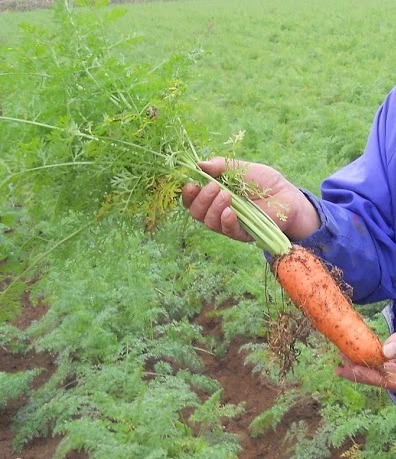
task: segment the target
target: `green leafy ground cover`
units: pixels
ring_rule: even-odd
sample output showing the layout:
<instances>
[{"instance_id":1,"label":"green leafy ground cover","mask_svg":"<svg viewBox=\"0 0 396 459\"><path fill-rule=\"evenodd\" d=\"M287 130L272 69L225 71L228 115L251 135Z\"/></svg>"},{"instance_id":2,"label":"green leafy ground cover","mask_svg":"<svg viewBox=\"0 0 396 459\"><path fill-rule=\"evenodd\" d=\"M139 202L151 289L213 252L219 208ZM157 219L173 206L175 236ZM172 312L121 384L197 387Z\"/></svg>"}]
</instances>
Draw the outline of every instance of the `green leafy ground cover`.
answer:
<instances>
[{"instance_id":1,"label":"green leafy ground cover","mask_svg":"<svg viewBox=\"0 0 396 459\"><path fill-rule=\"evenodd\" d=\"M396 40L392 21L396 6L390 1L316 2L240 2L234 1L188 1L68 10L60 4L55 12L3 13L0 17L0 102L3 116L30 120L30 124L1 120L1 251L3 283L0 338L2 346L23 353L31 347L56 354L58 369L47 383L31 394L30 403L19 412L15 423L17 448L36 436L63 434L57 457L63 457L72 449L86 450L93 458L230 458L238 456L238 439L222 429L222 419L242 414L243 407L224 404L221 385L203 373L202 350L221 356L233 337L266 338L269 320L277 308L272 283L265 296L263 255L253 246L239 244L208 232L175 208L154 234L153 230L177 190L162 182L156 200L141 209L144 196L133 202L128 176L138 164L125 168L130 150L112 145L121 140L161 149L164 144L180 145L179 118L201 151L228 151L227 138L242 130L247 131L238 151L239 157L270 163L298 184L318 193L320 180L361 153L376 109L394 83L395 61L390 44ZM248 345L250 364L281 386L286 383L299 388L283 392L276 405L251 423L252 437L274 427L295 402L308 394L322 405L323 423L312 437L304 424L294 425L289 434L298 442L290 457L330 458L329 449L360 433L366 441L353 457L386 457L395 452L395 410L383 393L333 378L336 355L318 337L297 344L300 362L281 381L265 342ZM12 327L12 318L18 314L20 295L34 278L31 298L51 305L45 317L22 334ZM224 340L205 338L191 319L208 303L223 317ZM1 403L27 391L34 372L17 375L0 375ZM373 313L378 307L366 308L373 325L383 330L383 323ZM229 299L236 305L224 310L219 307ZM106 138L102 143L88 136Z\"/></svg>"}]
</instances>

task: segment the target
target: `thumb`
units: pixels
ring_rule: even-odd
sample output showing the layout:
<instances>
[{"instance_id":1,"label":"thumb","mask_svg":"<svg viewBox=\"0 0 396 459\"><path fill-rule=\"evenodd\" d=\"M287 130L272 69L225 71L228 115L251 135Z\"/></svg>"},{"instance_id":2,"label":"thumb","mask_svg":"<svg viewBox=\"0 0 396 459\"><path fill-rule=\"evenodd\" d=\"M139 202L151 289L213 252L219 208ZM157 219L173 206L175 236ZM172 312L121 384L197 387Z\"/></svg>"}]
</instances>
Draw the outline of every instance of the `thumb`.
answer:
<instances>
[{"instance_id":1,"label":"thumb","mask_svg":"<svg viewBox=\"0 0 396 459\"><path fill-rule=\"evenodd\" d=\"M233 159L227 159L221 156L217 156L207 161L202 161L198 163L199 167L205 172L215 178L219 176L224 173L227 168L245 168L250 165L254 163L249 163L245 161Z\"/></svg>"},{"instance_id":2,"label":"thumb","mask_svg":"<svg viewBox=\"0 0 396 459\"><path fill-rule=\"evenodd\" d=\"M384 343L383 348L383 353L385 357L389 359L393 359L396 358L396 334L392 334Z\"/></svg>"},{"instance_id":3,"label":"thumb","mask_svg":"<svg viewBox=\"0 0 396 459\"><path fill-rule=\"evenodd\" d=\"M226 167L226 161L224 157L215 157L214 159L199 162L198 165L203 171L215 178L221 175L225 171Z\"/></svg>"}]
</instances>

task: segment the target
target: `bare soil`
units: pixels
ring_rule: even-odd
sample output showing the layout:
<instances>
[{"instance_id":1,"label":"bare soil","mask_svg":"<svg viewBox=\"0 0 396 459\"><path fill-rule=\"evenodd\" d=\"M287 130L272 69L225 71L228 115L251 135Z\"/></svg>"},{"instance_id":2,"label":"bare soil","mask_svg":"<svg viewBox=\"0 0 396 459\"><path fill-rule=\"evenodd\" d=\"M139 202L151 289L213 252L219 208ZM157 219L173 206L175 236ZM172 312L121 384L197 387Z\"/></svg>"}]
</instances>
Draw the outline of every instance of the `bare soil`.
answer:
<instances>
[{"instance_id":1,"label":"bare soil","mask_svg":"<svg viewBox=\"0 0 396 459\"><path fill-rule=\"evenodd\" d=\"M219 360L210 355L205 355L203 359L205 367L205 374L219 381L224 390L224 403L231 403L235 404L244 403L245 411L243 415L236 419L226 420L224 424L226 431L240 435L242 450L238 459L288 459L293 455L288 448L293 446L285 440L286 435L293 422L304 421L308 428L309 432L313 433L320 424L321 420L320 413L320 408L316 401L306 396L294 406L284 417L275 429L270 429L265 433L256 438L251 438L248 427L254 418L262 412L272 406L280 392L280 388L266 379L263 375L253 375L252 367L244 363L246 355L241 351L241 347L250 340L239 336L232 341L226 354ZM222 333L221 319L217 316L212 314L210 306L204 309L194 322L203 327L203 333L213 336L221 337ZM333 449L331 459L337 459L342 457L342 453L349 449L352 444L346 444L342 449Z\"/></svg>"},{"instance_id":2,"label":"bare soil","mask_svg":"<svg viewBox=\"0 0 396 459\"><path fill-rule=\"evenodd\" d=\"M239 459L286 459L290 457L284 439L291 424L299 420L304 420L313 432L320 422L319 407L314 400L306 398L289 412L275 430L271 430L255 439L250 438L248 427L251 421L264 410L272 406L280 390L273 384L261 376L253 376L251 367L244 365L244 355L240 351L241 346L248 341L241 337L233 340L226 353L221 359L207 354L203 356L206 374L219 381L224 390L224 403L245 404L245 413L238 418L224 421L225 430L240 436L242 449ZM12 450L12 442L14 435L12 428L12 421L18 410L28 401L23 397L17 400L10 401L5 410L0 413L0 459L51 459L61 439L57 437L52 437L35 439L25 446L22 452L17 453ZM38 388L52 375L56 368L55 357L47 353L37 353L33 351L26 355L16 356L0 348L0 371L12 372L42 367L42 372L33 382L33 388ZM46 311L45 305L32 306L27 295L23 297L23 312L16 324L19 328L24 329L35 320L39 320ZM193 321L203 327L204 333L216 336L222 335L221 320L209 314L207 308ZM87 454L78 452L68 455L68 459L87 459ZM342 450L333 451L332 459L340 458L343 451L347 450L350 445L346 445Z\"/></svg>"},{"instance_id":3,"label":"bare soil","mask_svg":"<svg viewBox=\"0 0 396 459\"><path fill-rule=\"evenodd\" d=\"M27 445L22 452L18 453L13 451L12 444L14 433L12 429L12 422L17 411L27 403L27 397L22 397L18 399L9 401L5 410L0 411L0 459L50 459L53 455L61 439L58 437L49 437L36 439ZM37 389L49 379L56 369L55 357L47 353L38 353L32 351L25 355L16 355L0 347L0 371L7 372L15 372L39 368L43 370L34 380L32 384L32 389ZM29 299L29 295L26 292L22 297L22 313L14 325L23 330L27 328L31 323L41 318L48 309L44 304L33 306ZM68 459L84 459L88 457L85 453L74 453L68 456Z\"/></svg>"}]
</instances>

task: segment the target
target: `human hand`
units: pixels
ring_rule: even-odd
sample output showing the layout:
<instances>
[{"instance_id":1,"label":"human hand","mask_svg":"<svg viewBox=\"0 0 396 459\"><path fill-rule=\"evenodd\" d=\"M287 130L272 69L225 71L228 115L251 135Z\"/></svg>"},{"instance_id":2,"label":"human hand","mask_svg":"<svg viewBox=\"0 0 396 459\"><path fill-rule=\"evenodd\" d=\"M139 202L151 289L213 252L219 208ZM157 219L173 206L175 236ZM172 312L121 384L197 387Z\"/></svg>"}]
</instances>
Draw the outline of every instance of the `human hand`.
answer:
<instances>
[{"instance_id":1,"label":"human hand","mask_svg":"<svg viewBox=\"0 0 396 459\"><path fill-rule=\"evenodd\" d=\"M307 237L320 227L319 217L313 206L300 190L284 178L277 170L262 164L235 160L231 162L231 167L243 167L245 171L245 181L249 183L254 182L261 191L270 189L270 197L267 202L256 196L250 198L271 217L291 240L298 240ZM206 225L209 229L237 240L247 242L253 239L242 229L234 212L231 208L231 196L214 183L209 183L201 189L192 182L183 187L182 196L184 206L189 209L191 216ZM216 179L225 171L227 163L224 157L217 157L209 161L204 161L199 164L202 170ZM285 221L279 219L277 215L279 208L275 205L277 201L288 209Z\"/></svg>"},{"instance_id":2,"label":"human hand","mask_svg":"<svg viewBox=\"0 0 396 459\"><path fill-rule=\"evenodd\" d=\"M383 348L383 353L385 357L389 359L384 365L377 369L368 368L363 366L357 365L348 360L345 356L342 356L343 363L336 369L336 375L358 383L376 386L392 391L396 391L396 333L388 338L384 343Z\"/></svg>"}]
</instances>

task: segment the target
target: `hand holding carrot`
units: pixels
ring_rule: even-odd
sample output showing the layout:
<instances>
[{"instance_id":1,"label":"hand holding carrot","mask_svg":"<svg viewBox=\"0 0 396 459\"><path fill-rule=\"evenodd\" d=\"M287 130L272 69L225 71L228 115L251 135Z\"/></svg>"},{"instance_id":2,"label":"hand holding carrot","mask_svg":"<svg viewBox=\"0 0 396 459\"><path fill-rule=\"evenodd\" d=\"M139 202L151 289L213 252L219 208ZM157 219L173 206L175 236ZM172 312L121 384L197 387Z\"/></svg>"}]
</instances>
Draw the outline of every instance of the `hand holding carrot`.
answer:
<instances>
[{"instance_id":1,"label":"hand holding carrot","mask_svg":"<svg viewBox=\"0 0 396 459\"><path fill-rule=\"evenodd\" d=\"M378 368L387 361L382 352L382 343L372 330L367 326L326 266L313 252L291 243L291 240L302 239L316 231L320 225L320 220L315 208L299 189L285 179L279 172L265 165L234 160L228 162L225 158L217 157L212 160L198 163L199 169L215 179L224 173L228 167L239 168L244 175L242 181L247 184L250 194L244 201L219 181L211 182L201 189L195 185L189 184L184 187L182 196L185 207L189 208L192 217L206 224L210 229L242 241L255 240L259 247L266 250L271 256L270 266L274 276L295 305L300 309L314 327L341 350L355 365L364 365L370 368ZM288 209L286 219L279 218L279 202Z\"/></svg>"},{"instance_id":2,"label":"hand holding carrot","mask_svg":"<svg viewBox=\"0 0 396 459\"><path fill-rule=\"evenodd\" d=\"M252 200L270 216L279 226L284 233L292 240L296 240L304 238L311 234L319 228L320 222L316 210L300 190L288 181L276 170L266 165L241 161L234 161L230 164L234 167L240 166L246 168L245 179L247 183L253 182L262 190L270 189L271 198L268 203L253 195ZM222 190L214 183L210 183L201 189L191 183L184 187L182 195L184 206L189 209L191 216L197 220L202 222L210 229L228 236L234 239L246 242L253 240L241 227L234 212L230 209L231 199L228 193ZM209 161L200 162L199 166L207 173L215 178L220 176L226 169L226 159L221 157L217 157ZM287 219L283 222L276 217L276 206L271 207L271 200L279 202L288 207Z\"/></svg>"},{"instance_id":3,"label":"hand holding carrot","mask_svg":"<svg viewBox=\"0 0 396 459\"><path fill-rule=\"evenodd\" d=\"M384 343L383 348L383 353L388 360L379 369L369 368L352 363L349 359L342 355L343 362L336 370L337 375L353 382L375 386L376 386L396 392L396 333L388 338Z\"/></svg>"}]
</instances>

